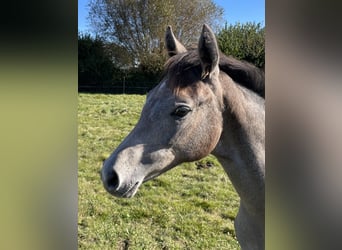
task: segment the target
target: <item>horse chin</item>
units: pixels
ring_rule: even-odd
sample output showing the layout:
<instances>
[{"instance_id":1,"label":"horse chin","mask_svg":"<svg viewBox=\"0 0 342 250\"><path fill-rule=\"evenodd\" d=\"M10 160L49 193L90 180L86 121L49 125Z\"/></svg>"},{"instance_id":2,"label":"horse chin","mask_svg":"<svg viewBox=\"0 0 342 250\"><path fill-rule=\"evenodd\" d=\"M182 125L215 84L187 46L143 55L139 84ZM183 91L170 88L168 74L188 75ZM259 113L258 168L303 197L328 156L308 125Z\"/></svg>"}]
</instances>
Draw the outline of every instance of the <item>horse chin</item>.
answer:
<instances>
[{"instance_id":1,"label":"horse chin","mask_svg":"<svg viewBox=\"0 0 342 250\"><path fill-rule=\"evenodd\" d=\"M142 183L146 182L147 181L155 178L161 174L160 172L158 173L154 173L147 176L141 181L137 181L134 185L125 190L114 192L116 193L112 193L113 195L118 197L121 198L130 198L134 197Z\"/></svg>"},{"instance_id":2,"label":"horse chin","mask_svg":"<svg viewBox=\"0 0 342 250\"><path fill-rule=\"evenodd\" d=\"M139 188L142 182L140 181L137 182L131 187L126 191L124 193L116 195L119 197L122 198L131 198L135 195Z\"/></svg>"}]
</instances>

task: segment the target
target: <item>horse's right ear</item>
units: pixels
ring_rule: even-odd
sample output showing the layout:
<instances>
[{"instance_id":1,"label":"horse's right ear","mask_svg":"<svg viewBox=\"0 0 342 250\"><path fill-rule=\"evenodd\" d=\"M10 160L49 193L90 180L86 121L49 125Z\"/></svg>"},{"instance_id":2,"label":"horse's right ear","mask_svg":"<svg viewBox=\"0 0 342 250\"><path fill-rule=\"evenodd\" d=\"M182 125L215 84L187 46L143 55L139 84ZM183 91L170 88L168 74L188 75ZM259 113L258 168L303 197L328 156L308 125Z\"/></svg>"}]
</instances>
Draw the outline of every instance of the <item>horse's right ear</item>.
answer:
<instances>
[{"instance_id":1,"label":"horse's right ear","mask_svg":"<svg viewBox=\"0 0 342 250\"><path fill-rule=\"evenodd\" d=\"M219 50L217 42L215 35L211 29L208 25L204 24L203 26L201 35L199 41L198 48L199 56L201 61L202 69L202 74L201 78L203 79L208 76L210 77L214 71L218 70L219 58Z\"/></svg>"},{"instance_id":2,"label":"horse's right ear","mask_svg":"<svg viewBox=\"0 0 342 250\"><path fill-rule=\"evenodd\" d=\"M172 31L172 29L170 25L169 25L166 30L165 38L166 46L168 53L169 56L171 57L177 54L182 53L187 51L185 47L176 39Z\"/></svg>"}]
</instances>

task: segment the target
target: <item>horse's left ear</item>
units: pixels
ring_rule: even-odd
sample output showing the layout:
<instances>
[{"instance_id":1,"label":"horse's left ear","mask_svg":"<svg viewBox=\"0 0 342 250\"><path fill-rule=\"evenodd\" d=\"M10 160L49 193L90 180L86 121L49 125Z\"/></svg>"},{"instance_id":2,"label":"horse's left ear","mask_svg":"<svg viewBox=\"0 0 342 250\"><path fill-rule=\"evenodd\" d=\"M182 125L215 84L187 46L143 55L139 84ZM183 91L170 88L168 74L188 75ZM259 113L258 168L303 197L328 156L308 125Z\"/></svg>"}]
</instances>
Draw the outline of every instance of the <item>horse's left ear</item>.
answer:
<instances>
[{"instance_id":1,"label":"horse's left ear","mask_svg":"<svg viewBox=\"0 0 342 250\"><path fill-rule=\"evenodd\" d=\"M217 70L218 70L219 56L219 51L215 35L211 29L208 25L204 24L202 30L198 45L198 51L201 62L202 68L202 73L201 78L204 79L208 76L211 77L212 73Z\"/></svg>"},{"instance_id":2,"label":"horse's left ear","mask_svg":"<svg viewBox=\"0 0 342 250\"><path fill-rule=\"evenodd\" d=\"M171 57L177 54L183 53L187 51L185 47L176 39L172 31L172 27L169 25L166 30L165 36L166 46L168 53L169 56Z\"/></svg>"}]
</instances>

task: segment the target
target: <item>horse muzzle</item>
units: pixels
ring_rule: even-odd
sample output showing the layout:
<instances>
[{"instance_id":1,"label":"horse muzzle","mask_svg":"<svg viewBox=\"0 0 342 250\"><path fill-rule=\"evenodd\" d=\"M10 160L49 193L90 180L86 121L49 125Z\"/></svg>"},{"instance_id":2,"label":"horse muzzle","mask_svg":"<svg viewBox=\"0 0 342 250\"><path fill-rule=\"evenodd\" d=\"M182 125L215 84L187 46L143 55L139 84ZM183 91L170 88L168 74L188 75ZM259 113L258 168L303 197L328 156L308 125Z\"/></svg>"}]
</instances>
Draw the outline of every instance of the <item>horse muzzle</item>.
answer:
<instances>
[{"instance_id":1,"label":"horse muzzle","mask_svg":"<svg viewBox=\"0 0 342 250\"><path fill-rule=\"evenodd\" d=\"M129 181L128 183L123 181L116 172L117 171L113 170L109 171L104 168L101 172L101 177L105 190L114 196L122 198L130 198L134 196L138 190L142 182L143 181Z\"/></svg>"}]
</instances>

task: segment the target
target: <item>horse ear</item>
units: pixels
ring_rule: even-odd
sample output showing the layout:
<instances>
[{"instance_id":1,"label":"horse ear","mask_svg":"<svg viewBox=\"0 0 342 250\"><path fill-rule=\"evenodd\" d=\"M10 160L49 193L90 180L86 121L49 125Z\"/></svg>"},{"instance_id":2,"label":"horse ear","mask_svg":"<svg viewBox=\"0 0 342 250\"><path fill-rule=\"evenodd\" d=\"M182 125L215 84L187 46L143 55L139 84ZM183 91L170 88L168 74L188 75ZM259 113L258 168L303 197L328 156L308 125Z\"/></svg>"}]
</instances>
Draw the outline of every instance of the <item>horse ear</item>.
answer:
<instances>
[{"instance_id":1,"label":"horse ear","mask_svg":"<svg viewBox=\"0 0 342 250\"><path fill-rule=\"evenodd\" d=\"M176 39L172 31L172 27L169 25L166 30L165 38L168 55L171 57L177 54L182 53L187 51L185 47Z\"/></svg>"},{"instance_id":2,"label":"horse ear","mask_svg":"<svg viewBox=\"0 0 342 250\"><path fill-rule=\"evenodd\" d=\"M202 69L202 73L201 78L203 79L207 77L208 76L210 77L213 72L218 68L219 58L219 51L215 35L211 29L208 25L204 24L203 26L201 35L199 40L198 49L199 56L201 61Z\"/></svg>"}]
</instances>

